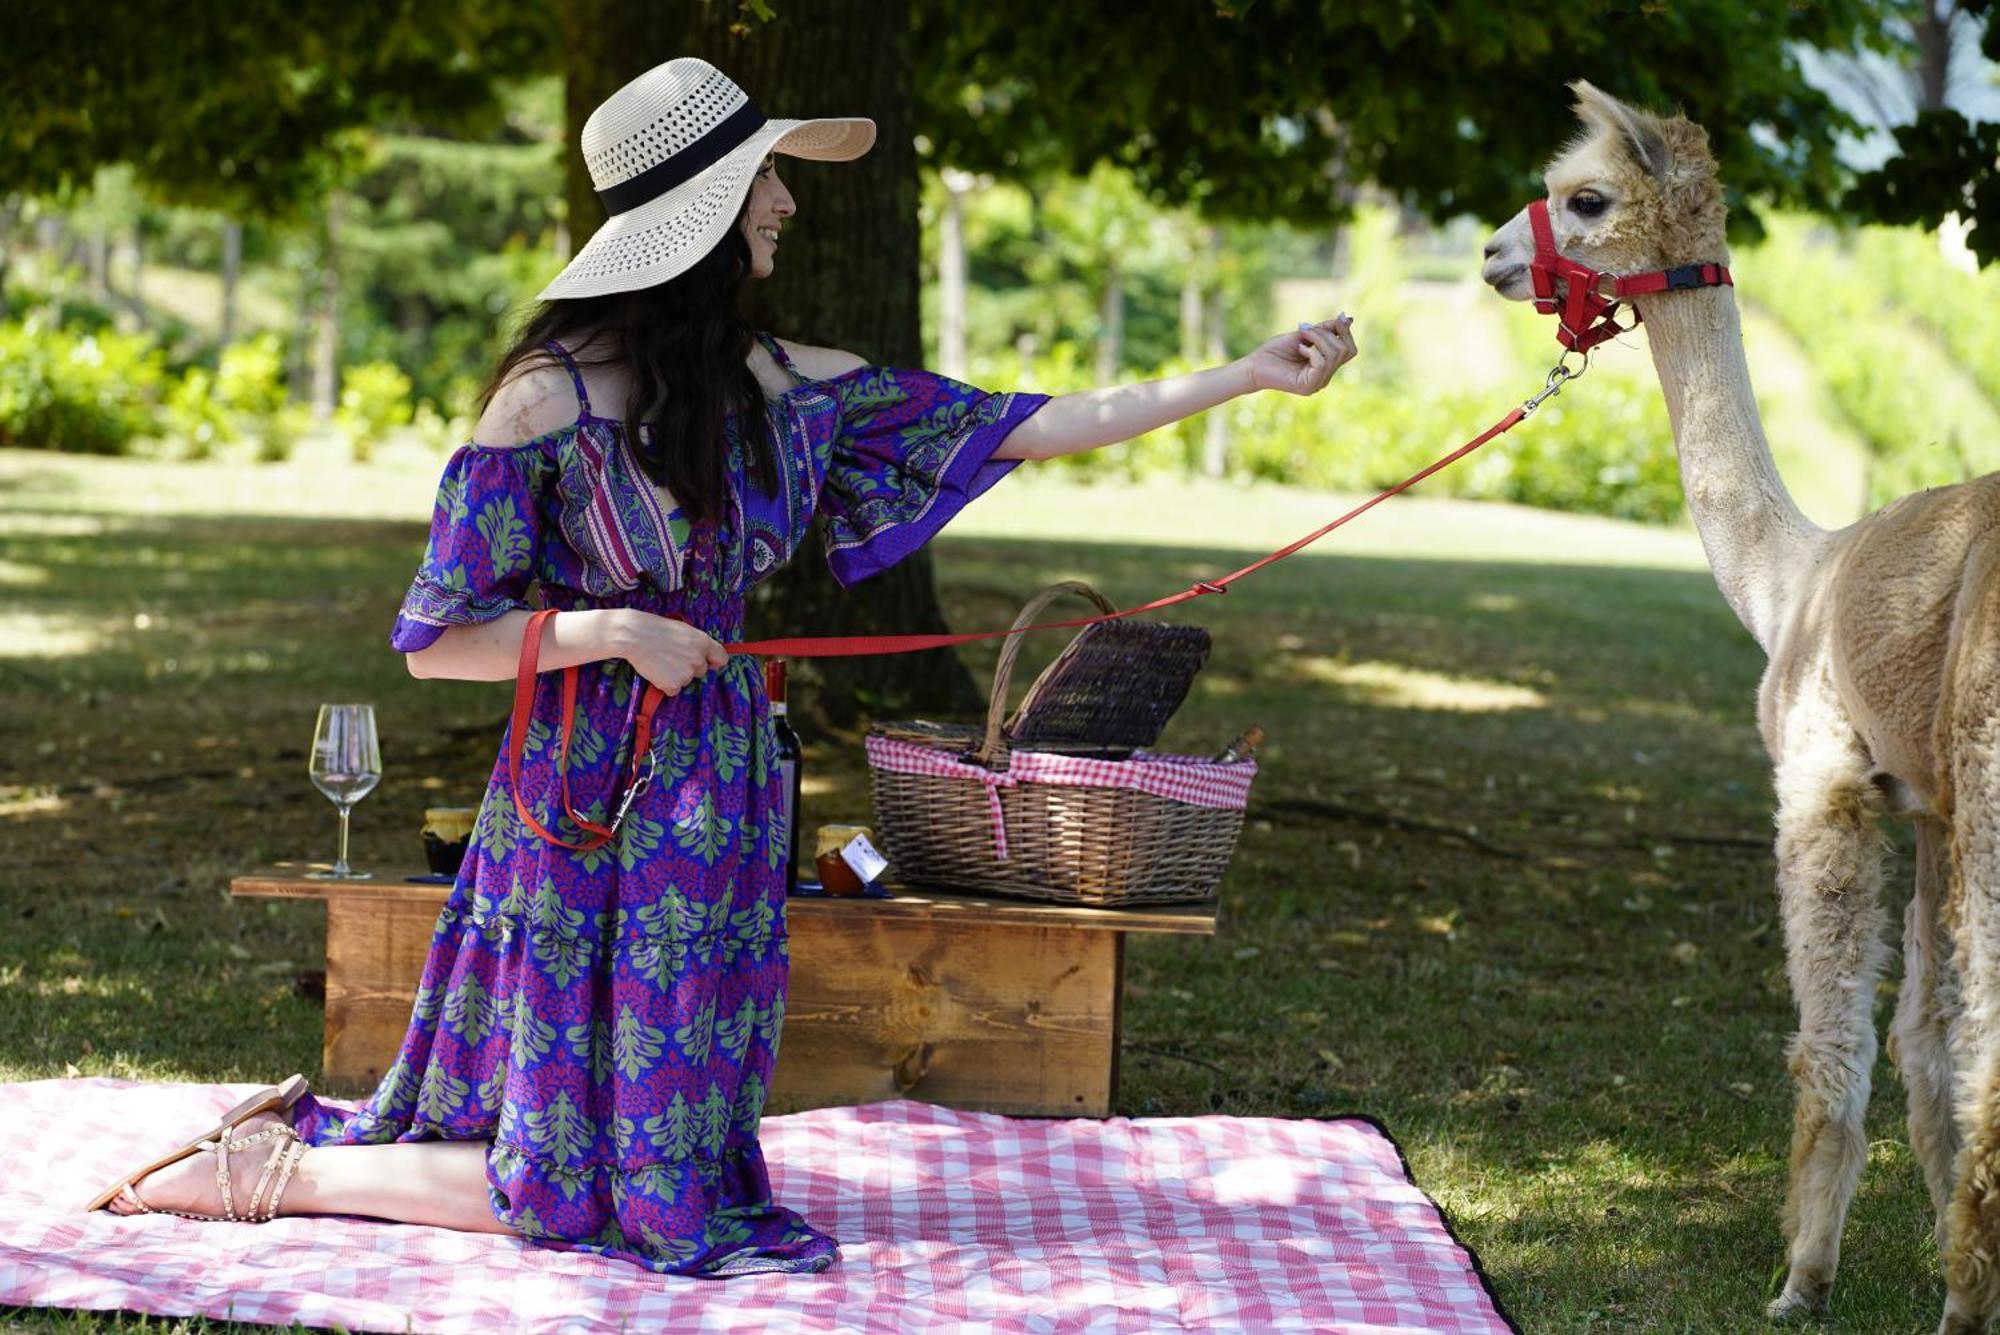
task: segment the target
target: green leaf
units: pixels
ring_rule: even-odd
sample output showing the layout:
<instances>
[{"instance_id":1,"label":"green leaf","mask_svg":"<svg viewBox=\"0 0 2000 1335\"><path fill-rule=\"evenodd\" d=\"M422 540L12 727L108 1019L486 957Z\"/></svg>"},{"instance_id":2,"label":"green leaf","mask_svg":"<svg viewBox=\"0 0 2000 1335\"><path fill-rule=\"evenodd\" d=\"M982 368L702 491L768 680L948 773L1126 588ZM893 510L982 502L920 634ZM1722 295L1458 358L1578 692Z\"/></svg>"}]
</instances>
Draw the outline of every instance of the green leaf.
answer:
<instances>
[{"instance_id":1,"label":"green leaf","mask_svg":"<svg viewBox=\"0 0 2000 1335\"><path fill-rule=\"evenodd\" d=\"M496 788L484 803L477 819L470 843L483 851L487 860L494 863L503 862L520 842L523 832L511 793Z\"/></svg>"},{"instance_id":2,"label":"green leaf","mask_svg":"<svg viewBox=\"0 0 2000 1335\"><path fill-rule=\"evenodd\" d=\"M759 1013L757 1028L758 1035L773 1053L777 1051L781 1034L785 1005L785 996L782 992L773 997L771 1004Z\"/></svg>"},{"instance_id":3,"label":"green leaf","mask_svg":"<svg viewBox=\"0 0 2000 1335\"><path fill-rule=\"evenodd\" d=\"M553 1025L535 1015L530 1007L524 1004L512 1006L512 1021L510 1059L515 1068L523 1068L537 1064L552 1051L556 1040L556 1032Z\"/></svg>"},{"instance_id":4,"label":"green leaf","mask_svg":"<svg viewBox=\"0 0 2000 1335\"><path fill-rule=\"evenodd\" d=\"M673 732L659 745L661 749L661 762L658 780L661 786L670 789L677 787L688 775L699 753L699 739L694 736Z\"/></svg>"},{"instance_id":5,"label":"green leaf","mask_svg":"<svg viewBox=\"0 0 2000 1335\"><path fill-rule=\"evenodd\" d=\"M747 729L728 723L718 716L711 727L709 739L718 778L725 783L731 783L746 766L750 748Z\"/></svg>"},{"instance_id":6,"label":"green leaf","mask_svg":"<svg viewBox=\"0 0 2000 1335\"><path fill-rule=\"evenodd\" d=\"M684 851L712 867L734 828L734 822L716 811L712 793L704 792L700 797L695 811L677 821L674 827L675 842Z\"/></svg>"},{"instance_id":7,"label":"green leaf","mask_svg":"<svg viewBox=\"0 0 2000 1335\"><path fill-rule=\"evenodd\" d=\"M433 1124L445 1124L461 1110L471 1091L469 1083L453 1075L441 1065L433 1064L426 1067L417 1100L418 1119Z\"/></svg>"},{"instance_id":8,"label":"green leaf","mask_svg":"<svg viewBox=\"0 0 2000 1335\"><path fill-rule=\"evenodd\" d=\"M617 844L619 861L625 871L631 872L659 849L665 836L666 828L663 823L640 816L635 811L629 814L620 828Z\"/></svg>"},{"instance_id":9,"label":"green leaf","mask_svg":"<svg viewBox=\"0 0 2000 1335\"><path fill-rule=\"evenodd\" d=\"M708 1062L715 1031L715 1002L710 1000L703 1003L692 1018L676 1030L674 1037L676 1043L690 1064L698 1067Z\"/></svg>"},{"instance_id":10,"label":"green leaf","mask_svg":"<svg viewBox=\"0 0 2000 1335\"><path fill-rule=\"evenodd\" d=\"M755 1071L746 1074L739 1086L732 1116L733 1126L747 1138L755 1138L767 1098L767 1088Z\"/></svg>"},{"instance_id":11,"label":"green leaf","mask_svg":"<svg viewBox=\"0 0 2000 1335\"><path fill-rule=\"evenodd\" d=\"M517 570L525 570L530 562L531 546L527 524L518 516L511 496L503 495L489 501L482 507L476 526L487 542L492 569L496 579L503 579Z\"/></svg>"},{"instance_id":12,"label":"green leaf","mask_svg":"<svg viewBox=\"0 0 2000 1335\"><path fill-rule=\"evenodd\" d=\"M643 1126L650 1142L659 1148L663 1157L672 1160L685 1159L693 1150L693 1137L691 1113L680 1091L676 1089L665 1112L648 1119Z\"/></svg>"},{"instance_id":13,"label":"green leaf","mask_svg":"<svg viewBox=\"0 0 2000 1335\"><path fill-rule=\"evenodd\" d=\"M718 1085L711 1081L707 1092L695 1112L696 1134L700 1150L709 1157L721 1155L729 1128L732 1105L722 1094Z\"/></svg>"},{"instance_id":14,"label":"green leaf","mask_svg":"<svg viewBox=\"0 0 2000 1335\"><path fill-rule=\"evenodd\" d=\"M559 1090L547 1108L527 1112L524 1119L531 1147L543 1156L565 1166L581 1162L588 1148L591 1129L588 1120L577 1107L566 1090Z\"/></svg>"},{"instance_id":15,"label":"green leaf","mask_svg":"<svg viewBox=\"0 0 2000 1335\"><path fill-rule=\"evenodd\" d=\"M752 998L746 996L734 1013L718 1022L715 1027L715 1038L723 1053L733 1062L740 1062L753 1034L758 1015L758 1008Z\"/></svg>"},{"instance_id":16,"label":"green leaf","mask_svg":"<svg viewBox=\"0 0 2000 1335\"><path fill-rule=\"evenodd\" d=\"M659 1028L646 1024L630 1006L620 1006L614 1038L615 1064L629 1081L637 1082L649 1067L658 1061L663 1050L666 1036Z\"/></svg>"},{"instance_id":17,"label":"green leaf","mask_svg":"<svg viewBox=\"0 0 2000 1335\"><path fill-rule=\"evenodd\" d=\"M468 975L446 997L443 1014L447 1026L460 1032L469 1045L478 1046L494 1028L495 1001L475 976Z\"/></svg>"}]
</instances>

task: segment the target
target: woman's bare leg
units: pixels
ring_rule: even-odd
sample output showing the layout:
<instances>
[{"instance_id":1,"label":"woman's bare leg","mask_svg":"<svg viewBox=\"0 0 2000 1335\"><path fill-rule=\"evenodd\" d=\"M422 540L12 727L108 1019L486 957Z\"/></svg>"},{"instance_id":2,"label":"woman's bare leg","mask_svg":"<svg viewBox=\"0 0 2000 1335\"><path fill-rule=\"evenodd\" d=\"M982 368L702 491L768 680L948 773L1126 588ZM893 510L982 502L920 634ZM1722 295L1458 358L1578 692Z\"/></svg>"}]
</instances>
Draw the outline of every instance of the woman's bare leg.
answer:
<instances>
[{"instance_id":1,"label":"woman's bare leg","mask_svg":"<svg viewBox=\"0 0 2000 1335\"><path fill-rule=\"evenodd\" d=\"M508 1233L515 1231L493 1216L489 1205L485 1161L489 1140L412 1142L381 1145L308 1147L284 1192L279 1209L281 1215L349 1214L481 1232ZM137 1187L146 1204L157 1210L185 1210L222 1215L222 1203L212 1151L179 1160L142 1178ZM275 1151L276 1141L263 1141L230 1155L232 1197L239 1213L245 1211L267 1159ZM238 1127L235 1138L252 1134L277 1118L259 1115ZM120 1214L136 1211L116 1197L108 1208Z\"/></svg>"},{"instance_id":2,"label":"woman's bare leg","mask_svg":"<svg viewBox=\"0 0 2000 1335\"><path fill-rule=\"evenodd\" d=\"M351 1214L479 1232L508 1233L515 1231L492 1215L485 1165L489 1141L433 1141L361 1146L310 1146L280 1203L280 1215Z\"/></svg>"}]
</instances>

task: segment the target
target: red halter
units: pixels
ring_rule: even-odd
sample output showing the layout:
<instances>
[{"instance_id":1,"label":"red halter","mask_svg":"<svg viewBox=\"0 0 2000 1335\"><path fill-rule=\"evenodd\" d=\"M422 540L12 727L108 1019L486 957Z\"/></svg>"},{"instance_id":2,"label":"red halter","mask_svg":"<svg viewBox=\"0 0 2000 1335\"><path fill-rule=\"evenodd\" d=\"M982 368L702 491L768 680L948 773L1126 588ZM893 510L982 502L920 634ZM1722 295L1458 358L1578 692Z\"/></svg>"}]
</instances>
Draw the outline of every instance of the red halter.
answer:
<instances>
[{"instance_id":1,"label":"red halter","mask_svg":"<svg viewBox=\"0 0 2000 1335\"><path fill-rule=\"evenodd\" d=\"M1559 316L1558 338L1564 347L1584 354L1606 340L1635 328L1641 317L1634 307L1632 325L1619 326L1615 318L1622 301L1634 295L1709 286L1734 285L1727 265L1716 263L1693 264L1633 275L1618 275L1590 269L1556 251L1546 201L1538 198L1527 207L1535 242L1535 256L1529 265L1538 312Z\"/></svg>"}]
</instances>

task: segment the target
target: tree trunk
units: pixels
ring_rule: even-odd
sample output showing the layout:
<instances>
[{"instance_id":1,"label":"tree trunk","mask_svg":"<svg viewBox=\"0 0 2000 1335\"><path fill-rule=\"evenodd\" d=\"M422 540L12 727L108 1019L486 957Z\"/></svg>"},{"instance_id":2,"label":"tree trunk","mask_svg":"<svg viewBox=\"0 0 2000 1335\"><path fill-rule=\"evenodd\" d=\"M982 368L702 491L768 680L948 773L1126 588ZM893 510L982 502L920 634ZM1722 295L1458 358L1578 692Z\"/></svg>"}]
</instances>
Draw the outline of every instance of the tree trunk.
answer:
<instances>
[{"instance_id":1,"label":"tree trunk","mask_svg":"<svg viewBox=\"0 0 2000 1335\"><path fill-rule=\"evenodd\" d=\"M1211 364L1218 364L1227 357L1225 312L1220 272L1221 237L1219 228L1211 226L1208 230L1209 246L1213 262L1206 333L1208 358ZM1219 406L1205 413L1204 429L1203 474L1218 479L1226 474L1228 458L1228 423L1226 406Z\"/></svg>"},{"instance_id":2,"label":"tree trunk","mask_svg":"<svg viewBox=\"0 0 2000 1335\"><path fill-rule=\"evenodd\" d=\"M139 321L142 327L151 323L143 292L144 249L142 232L135 223L127 238L127 251L129 262L129 280L126 294L126 301L135 318Z\"/></svg>"},{"instance_id":3,"label":"tree trunk","mask_svg":"<svg viewBox=\"0 0 2000 1335\"><path fill-rule=\"evenodd\" d=\"M337 403L339 384L338 352L340 285L338 270L338 195L330 195L326 202L319 276L319 297L314 314L311 410L315 420L324 421L331 417Z\"/></svg>"},{"instance_id":4,"label":"tree trunk","mask_svg":"<svg viewBox=\"0 0 2000 1335\"><path fill-rule=\"evenodd\" d=\"M940 173L946 193L946 205L940 228L939 275L939 369L943 375L962 380L967 376L967 324L966 257L963 232L964 199L976 179L970 174L947 166Z\"/></svg>"},{"instance_id":5,"label":"tree trunk","mask_svg":"<svg viewBox=\"0 0 2000 1335\"><path fill-rule=\"evenodd\" d=\"M219 342L225 347L235 340L237 293L241 270L242 240L242 224L232 218L224 220L222 233L221 277L222 281Z\"/></svg>"},{"instance_id":6,"label":"tree trunk","mask_svg":"<svg viewBox=\"0 0 2000 1335\"><path fill-rule=\"evenodd\" d=\"M1916 61L1911 73L1918 112L1941 110L1946 106L1950 84L1953 49L1953 29L1959 13L1953 0L1923 0L1912 23L1916 49Z\"/></svg>"},{"instance_id":7,"label":"tree trunk","mask_svg":"<svg viewBox=\"0 0 2000 1335\"><path fill-rule=\"evenodd\" d=\"M109 273L109 240L106 228L101 223L93 226L88 241L88 258L90 289L93 295L101 300L107 300L112 295Z\"/></svg>"},{"instance_id":8,"label":"tree trunk","mask_svg":"<svg viewBox=\"0 0 2000 1335\"><path fill-rule=\"evenodd\" d=\"M1202 292L1199 274L1195 265L1191 262L1184 274L1180 297L1180 352L1183 360L1191 364L1200 356L1202 348Z\"/></svg>"},{"instance_id":9,"label":"tree trunk","mask_svg":"<svg viewBox=\"0 0 2000 1335\"><path fill-rule=\"evenodd\" d=\"M1096 382L1100 387L1115 384L1121 359L1124 322L1124 286L1122 268L1115 253L1108 257L1100 298L1098 335L1096 345Z\"/></svg>"},{"instance_id":10,"label":"tree trunk","mask_svg":"<svg viewBox=\"0 0 2000 1335\"><path fill-rule=\"evenodd\" d=\"M24 207L23 195L10 192L0 204L0 318L5 318L9 310L6 292L8 274L16 244L15 230Z\"/></svg>"},{"instance_id":11,"label":"tree trunk","mask_svg":"<svg viewBox=\"0 0 2000 1335\"><path fill-rule=\"evenodd\" d=\"M908 0L818 0L810 5L780 5L768 24L742 18L739 5L695 0L566 0L563 13L566 69L567 187L571 239L580 247L606 216L575 146L591 109L628 80L674 55L696 55L714 62L769 116L860 115L874 119L879 134L872 152L855 163L821 164L783 158L781 171L799 206L775 277L747 294L751 317L759 326L805 342L847 349L881 365L920 365L918 182L912 129ZM825 562L821 524L790 565L752 592L751 634L844 634L945 631L927 550L847 592L834 583ZM851 727L862 715L975 711L982 702L966 670L950 650L888 657L811 660L796 675L813 677L806 699L794 699L794 724ZM730 32L739 20L753 25L747 35Z\"/></svg>"}]
</instances>

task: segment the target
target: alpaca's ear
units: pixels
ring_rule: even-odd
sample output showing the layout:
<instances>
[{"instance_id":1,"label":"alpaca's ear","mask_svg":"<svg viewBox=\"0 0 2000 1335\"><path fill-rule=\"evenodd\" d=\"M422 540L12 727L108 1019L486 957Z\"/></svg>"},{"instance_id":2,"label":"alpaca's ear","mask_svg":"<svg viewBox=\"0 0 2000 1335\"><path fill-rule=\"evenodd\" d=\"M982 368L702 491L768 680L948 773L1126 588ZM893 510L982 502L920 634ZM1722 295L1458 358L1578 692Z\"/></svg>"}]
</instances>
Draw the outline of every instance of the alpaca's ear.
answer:
<instances>
[{"instance_id":1,"label":"alpaca's ear","mask_svg":"<svg viewBox=\"0 0 2000 1335\"><path fill-rule=\"evenodd\" d=\"M1576 112L1586 125L1610 131L1620 138L1635 164L1660 181L1665 181L1672 164L1672 157L1660 120L1650 114L1631 107L1597 88L1586 80L1578 79L1568 85L1577 97Z\"/></svg>"}]
</instances>

